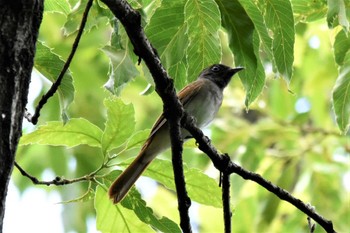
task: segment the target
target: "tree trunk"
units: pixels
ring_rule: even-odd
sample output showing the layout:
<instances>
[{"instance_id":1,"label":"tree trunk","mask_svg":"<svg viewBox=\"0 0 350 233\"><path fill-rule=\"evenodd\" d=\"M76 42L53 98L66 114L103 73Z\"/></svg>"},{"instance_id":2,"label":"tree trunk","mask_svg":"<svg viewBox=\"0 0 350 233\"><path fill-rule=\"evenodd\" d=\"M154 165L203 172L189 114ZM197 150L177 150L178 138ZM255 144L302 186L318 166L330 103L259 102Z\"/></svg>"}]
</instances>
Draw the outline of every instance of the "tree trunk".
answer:
<instances>
[{"instance_id":1,"label":"tree trunk","mask_svg":"<svg viewBox=\"0 0 350 233\"><path fill-rule=\"evenodd\" d=\"M42 19L43 7L43 0L0 0L0 232L2 232L5 209L5 204L8 185L13 168L17 146L21 133L22 122L27 101L27 97L35 51L35 44L37 39L39 27Z\"/></svg>"}]
</instances>

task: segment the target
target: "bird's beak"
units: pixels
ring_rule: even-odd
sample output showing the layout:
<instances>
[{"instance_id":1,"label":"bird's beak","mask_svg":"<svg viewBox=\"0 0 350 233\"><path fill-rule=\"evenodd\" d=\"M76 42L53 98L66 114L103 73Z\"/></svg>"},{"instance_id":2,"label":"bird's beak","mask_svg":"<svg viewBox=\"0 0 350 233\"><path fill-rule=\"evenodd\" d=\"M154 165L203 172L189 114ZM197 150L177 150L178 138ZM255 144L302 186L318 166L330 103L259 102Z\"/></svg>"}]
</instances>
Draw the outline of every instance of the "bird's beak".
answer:
<instances>
[{"instance_id":1,"label":"bird's beak","mask_svg":"<svg viewBox=\"0 0 350 233\"><path fill-rule=\"evenodd\" d=\"M237 68L233 68L229 71L231 75L232 76L240 71L244 69L244 67L235 67Z\"/></svg>"}]
</instances>

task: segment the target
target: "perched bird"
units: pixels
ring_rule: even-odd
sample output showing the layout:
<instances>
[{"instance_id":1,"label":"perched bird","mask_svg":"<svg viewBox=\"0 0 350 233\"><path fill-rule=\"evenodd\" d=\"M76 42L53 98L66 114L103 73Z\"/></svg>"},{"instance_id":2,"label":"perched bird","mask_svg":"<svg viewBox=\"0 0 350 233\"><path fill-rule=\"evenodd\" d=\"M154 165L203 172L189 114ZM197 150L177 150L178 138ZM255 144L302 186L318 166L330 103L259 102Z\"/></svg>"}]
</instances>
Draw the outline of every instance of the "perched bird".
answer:
<instances>
[{"instance_id":1,"label":"perched bird","mask_svg":"<svg viewBox=\"0 0 350 233\"><path fill-rule=\"evenodd\" d=\"M208 125L214 118L222 103L223 97L223 91L230 81L233 75L243 69L242 67L233 68L220 64L215 64L203 70L197 80L187 85L178 93L178 97L187 113L195 118L195 123L197 127L202 128ZM109 195L115 204L116 203L120 202L126 195L138 178L156 156L163 151L171 147L168 123L163 113L155 123L148 138L144 144L139 154L135 159L114 182L109 189ZM183 139L188 139L191 135L187 130L181 129Z\"/></svg>"}]
</instances>

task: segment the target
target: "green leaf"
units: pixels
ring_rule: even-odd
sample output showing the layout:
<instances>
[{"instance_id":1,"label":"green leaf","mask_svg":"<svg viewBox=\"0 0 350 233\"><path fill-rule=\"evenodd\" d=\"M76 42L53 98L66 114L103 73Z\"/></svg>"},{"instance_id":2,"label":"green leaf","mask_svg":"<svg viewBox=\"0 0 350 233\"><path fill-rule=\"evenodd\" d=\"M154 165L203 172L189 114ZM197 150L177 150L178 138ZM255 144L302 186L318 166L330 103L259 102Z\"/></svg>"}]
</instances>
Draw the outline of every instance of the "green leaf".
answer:
<instances>
[{"instance_id":1,"label":"green leaf","mask_svg":"<svg viewBox=\"0 0 350 233\"><path fill-rule=\"evenodd\" d=\"M133 210L140 220L145 223L152 226L154 228L160 232L181 232L181 230L177 224L171 220L165 217L160 218L160 219L155 216L152 209L146 206L146 202L142 199L140 194L136 189L132 189L129 193L129 195L121 202L122 206L128 209Z\"/></svg>"},{"instance_id":2,"label":"green leaf","mask_svg":"<svg viewBox=\"0 0 350 233\"><path fill-rule=\"evenodd\" d=\"M322 19L326 16L328 8L327 3L325 0L312 0L314 1L306 0L292 0L293 11L296 23L297 22L311 22Z\"/></svg>"},{"instance_id":3,"label":"green leaf","mask_svg":"<svg viewBox=\"0 0 350 233\"><path fill-rule=\"evenodd\" d=\"M44 8L45 12L53 12L62 14L67 15L68 15L70 11L71 11L70 6L67 0L59 0L61 1L53 0L45 0L44 3Z\"/></svg>"},{"instance_id":4,"label":"green leaf","mask_svg":"<svg viewBox=\"0 0 350 233\"><path fill-rule=\"evenodd\" d=\"M134 109L132 104L125 104L121 99L114 97L104 100L104 104L107 109L107 121L105 126L105 130L103 134L102 141L102 149L104 154L109 151L120 146L121 145L126 142L126 141L134 131L135 122L134 115Z\"/></svg>"},{"instance_id":5,"label":"green leaf","mask_svg":"<svg viewBox=\"0 0 350 233\"><path fill-rule=\"evenodd\" d=\"M161 7L157 8L146 28L146 33L153 46L157 49L164 66L175 81L175 86L179 89L186 85L187 82L186 77L186 73L183 72L186 68L185 60L186 50L188 43L188 37L186 33L187 28L184 19L184 10L185 0L179 0L177 1L163 1Z\"/></svg>"},{"instance_id":6,"label":"green leaf","mask_svg":"<svg viewBox=\"0 0 350 233\"><path fill-rule=\"evenodd\" d=\"M129 233L138 232L154 232L149 225L144 223L135 215L134 211L128 209L120 205L113 205L112 201L108 198L108 194L102 187L98 186L96 190L96 193L94 205L95 207L97 220L96 221L96 227L98 231L105 232L131 232Z\"/></svg>"},{"instance_id":7,"label":"green leaf","mask_svg":"<svg viewBox=\"0 0 350 233\"><path fill-rule=\"evenodd\" d=\"M202 70L210 65L221 62L221 44L218 33L221 24L219 7L214 0L193 0L187 2L185 6L185 21L187 25L187 32L189 43L186 51L188 66L187 78L189 82L194 81L198 76Z\"/></svg>"},{"instance_id":8,"label":"green leaf","mask_svg":"<svg viewBox=\"0 0 350 233\"><path fill-rule=\"evenodd\" d=\"M294 187L300 176L299 170L300 168L300 161L296 160L290 160L286 161L280 169L281 173L276 183L277 186L287 190L292 193ZM269 197L264 200L264 204L262 210L261 219L259 223L259 228L262 232L266 232L271 223L273 222L276 217L281 200L280 198L274 195L269 195ZM293 174L292 176L289 174Z\"/></svg>"},{"instance_id":9,"label":"green leaf","mask_svg":"<svg viewBox=\"0 0 350 233\"><path fill-rule=\"evenodd\" d=\"M349 53L350 49L350 39L343 30L340 30L336 36L334 44L334 52L335 60L339 66L345 65L344 64L344 62L346 54Z\"/></svg>"},{"instance_id":10,"label":"green leaf","mask_svg":"<svg viewBox=\"0 0 350 233\"><path fill-rule=\"evenodd\" d=\"M111 91L114 95L120 95L122 90L128 82L132 81L139 73L130 57L128 50L119 49L109 46L105 46L102 50L110 59L110 64L109 79L104 86L107 90Z\"/></svg>"},{"instance_id":11,"label":"green leaf","mask_svg":"<svg viewBox=\"0 0 350 233\"><path fill-rule=\"evenodd\" d=\"M42 145L63 146L72 147L84 144L94 147L101 147L102 130L87 120L82 118L74 118L70 119L65 125L61 122L49 122L45 125L41 126L36 130L31 133L25 135L21 137L20 141L20 145L38 144Z\"/></svg>"},{"instance_id":12,"label":"green leaf","mask_svg":"<svg viewBox=\"0 0 350 233\"><path fill-rule=\"evenodd\" d=\"M90 186L87 191L79 197L66 201L62 201L58 203L61 204L66 204L80 202L85 202L90 201L95 197L95 193L93 189ZM88 185L91 186L91 183Z\"/></svg>"},{"instance_id":13,"label":"green leaf","mask_svg":"<svg viewBox=\"0 0 350 233\"><path fill-rule=\"evenodd\" d=\"M272 35L270 36L273 38L272 47L272 51L274 58L277 71L284 78L288 85L292 77L294 56L294 40L295 42L294 33L295 35L294 20L293 13L291 3L290 1L271 0L269 1L260 1L263 8L263 14L265 19L266 25L268 29Z\"/></svg>"},{"instance_id":14,"label":"green leaf","mask_svg":"<svg viewBox=\"0 0 350 233\"><path fill-rule=\"evenodd\" d=\"M216 181L206 175L198 169L188 168L184 163L184 173L186 180L186 187L189 195L192 200L202 204L208 205L220 208L222 207L221 196L221 191ZM146 170L144 173L144 175L156 180L164 185L170 189L175 190L172 163L166 160L155 159ZM210 195L207 194L210 193Z\"/></svg>"},{"instance_id":15,"label":"green leaf","mask_svg":"<svg viewBox=\"0 0 350 233\"><path fill-rule=\"evenodd\" d=\"M260 7L258 3L258 2L247 0L239 0L239 1L243 7L250 19L253 23L256 31L257 31L261 40L263 50L268 55L269 59L273 62L272 47L272 39L269 34L268 29L266 26L265 20L259 7Z\"/></svg>"},{"instance_id":16,"label":"green leaf","mask_svg":"<svg viewBox=\"0 0 350 233\"><path fill-rule=\"evenodd\" d=\"M65 24L63 28L64 33L67 37L68 36L74 33L78 30L81 23L81 20L87 4L87 0L80 0L77 7L76 7L68 14L66 23ZM99 23L105 21L107 22L107 17L111 17L112 15L109 9L106 9L100 6L97 2L98 1L93 1L93 4L89 12L89 15L85 26L84 31L89 31L95 27L97 27Z\"/></svg>"},{"instance_id":17,"label":"green leaf","mask_svg":"<svg viewBox=\"0 0 350 233\"><path fill-rule=\"evenodd\" d=\"M350 123L350 52L349 50L345 57L344 64L340 69L340 73L336 81L333 91L333 98L332 100L338 126L345 135L349 129Z\"/></svg>"},{"instance_id":18,"label":"green leaf","mask_svg":"<svg viewBox=\"0 0 350 233\"><path fill-rule=\"evenodd\" d=\"M236 66L244 66L245 70L239 73L239 75L247 93L245 103L247 107L251 104L260 93L264 85L265 76L263 67L257 55L259 51L259 40L254 38L254 24L242 6L237 0L232 1L216 0L221 10L222 23L229 36L229 46L233 53ZM261 21L261 16L256 6L250 2L242 1L242 2L256 22ZM268 53L271 42L265 31L262 24L256 26L260 28L259 34L260 33L263 39L266 50Z\"/></svg>"},{"instance_id":19,"label":"green leaf","mask_svg":"<svg viewBox=\"0 0 350 233\"><path fill-rule=\"evenodd\" d=\"M36 47L36 54L34 64L35 69L42 75L47 79L52 82L56 81L65 63L58 55L52 52L52 50L41 42L37 42ZM58 88L58 92L60 99L61 114L63 118L65 118L67 109L74 99L74 94L75 90L73 84L73 80L70 72L68 70L63 78L61 83Z\"/></svg>"},{"instance_id":20,"label":"green leaf","mask_svg":"<svg viewBox=\"0 0 350 233\"><path fill-rule=\"evenodd\" d=\"M328 5L327 20L328 26L329 28L333 28L339 24L343 27L346 32L348 32L350 28L350 22L349 24L350 18L350 2L347 0L328 0Z\"/></svg>"},{"instance_id":21,"label":"green leaf","mask_svg":"<svg viewBox=\"0 0 350 233\"><path fill-rule=\"evenodd\" d=\"M131 149L137 147L141 147L143 144L147 139L150 133L150 131L149 129L147 130L138 131L131 136L128 140L126 144L126 149Z\"/></svg>"}]
</instances>

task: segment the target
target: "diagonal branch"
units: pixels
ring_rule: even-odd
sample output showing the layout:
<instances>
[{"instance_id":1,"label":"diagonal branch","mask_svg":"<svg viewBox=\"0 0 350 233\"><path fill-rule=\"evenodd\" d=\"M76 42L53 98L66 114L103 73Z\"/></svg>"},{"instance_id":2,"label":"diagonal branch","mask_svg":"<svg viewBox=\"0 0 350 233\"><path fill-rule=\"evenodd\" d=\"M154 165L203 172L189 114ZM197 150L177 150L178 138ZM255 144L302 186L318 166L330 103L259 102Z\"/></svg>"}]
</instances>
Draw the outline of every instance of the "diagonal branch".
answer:
<instances>
[{"instance_id":1,"label":"diagonal branch","mask_svg":"<svg viewBox=\"0 0 350 233\"><path fill-rule=\"evenodd\" d=\"M177 97L173 82L162 65L156 50L152 46L147 38L141 25L141 15L136 11L124 0L102 0L110 9L123 25L134 47L134 51L137 56L145 62L155 82L156 91L163 101L164 107L164 113L169 123L170 131L170 136L172 148L172 157L174 174L176 187L178 198L178 202L180 217L180 225L184 233L185 232L191 232L190 219L189 220L188 210L191 203L186 191L182 163L182 145L183 143L180 128L180 120L184 112L181 104Z\"/></svg>"},{"instance_id":2,"label":"diagonal branch","mask_svg":"<svg viewBox=\"0 0 350 233\"><path fill-rule=\"evenodd\" d=\"M156 86L156 90L164 104L164 111L169 122L171 135L172 149L173 153L179 153L172 155L181 158L181 149L174 148L182 145L179 128L179 121L182 115L181 123L192 135L196 140L201 150L209 156L216 168L222 172L227 172L228 174L235 173L246 179L252 180L276 195L283 200L287 201L312 218L324 228L328 232L335 232L332 222L324 218L316 212L313 208L294 197L285 190L264 179L258 174L250 172L235 164L225 155L220 155L200 129L196 128L191 119L188 115L184 113L181 104L177 98L173 84L162 65L159 57L147 38L141 26L141 19L140 14L135 11L125 0L102 0L110 9L113 13L122 23L134 47L134 53L144 60L154 79ZM190 232L189 222L182 222L184 220L181 218L181 226L184 232ZM183 228L186 224L189 228Z\"/></svg>"},{"instance_id":3,"label":"diagonal branch","mask_svg":"<svg viewBox=\"0 0 350 233\"><path fill-rule=\"evenodd\" d=\"M313 219L319 224L323 227L326 232L336 232L331 221L326 219L315 211L313 207L294 197L287 191L275 185L269 181L260 176L259 174L251 172L239 166L231 161L227 155L221 155L211 144L209 139L204 135L202 131L194 126L191 122L191 118L186 113L183 120L183 127L188 130L196 140L198 144L198 148L208 155L217 169L222 172L227 172L230 174L235 173L241 176L242 178L256 182L258 184L277 196L282 200L284 200L288 202Z\"/></svg>"}]
</instances>

